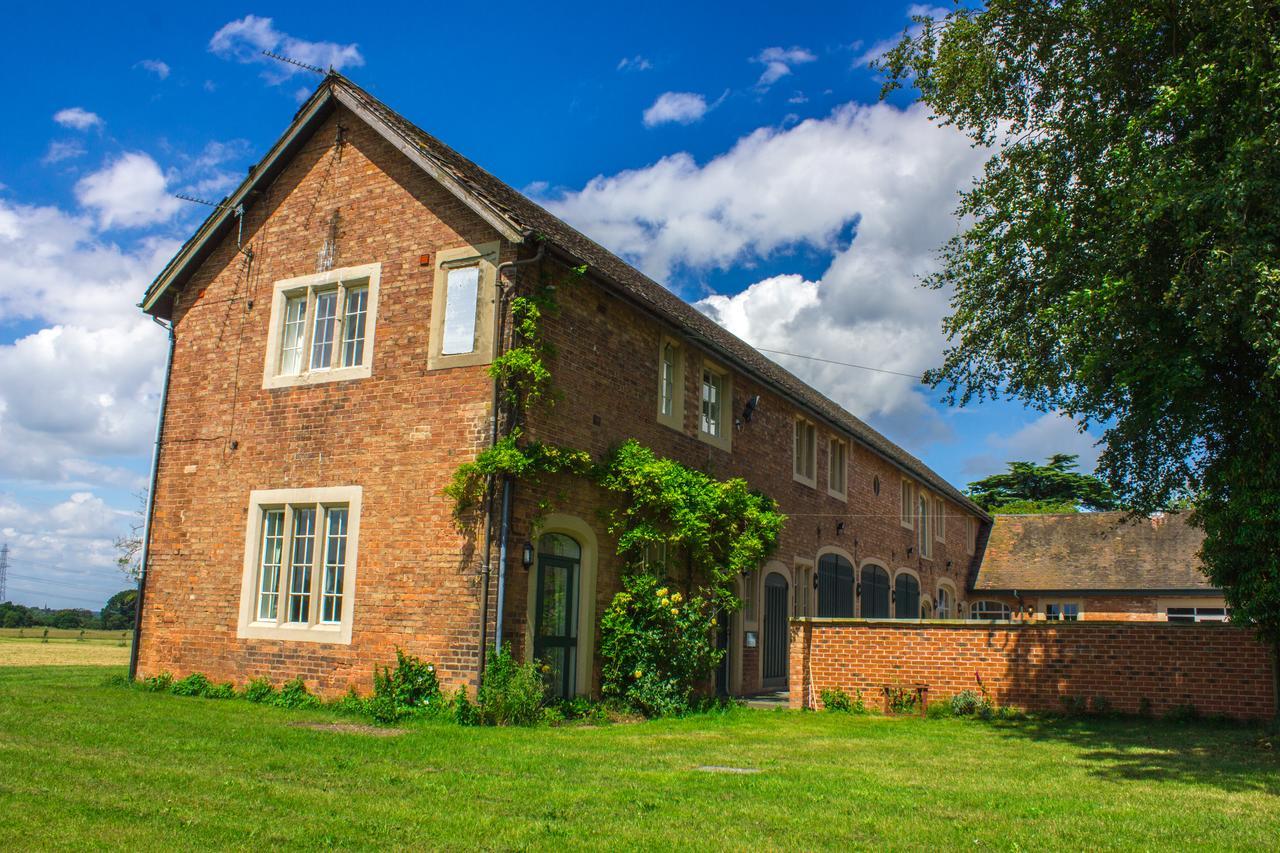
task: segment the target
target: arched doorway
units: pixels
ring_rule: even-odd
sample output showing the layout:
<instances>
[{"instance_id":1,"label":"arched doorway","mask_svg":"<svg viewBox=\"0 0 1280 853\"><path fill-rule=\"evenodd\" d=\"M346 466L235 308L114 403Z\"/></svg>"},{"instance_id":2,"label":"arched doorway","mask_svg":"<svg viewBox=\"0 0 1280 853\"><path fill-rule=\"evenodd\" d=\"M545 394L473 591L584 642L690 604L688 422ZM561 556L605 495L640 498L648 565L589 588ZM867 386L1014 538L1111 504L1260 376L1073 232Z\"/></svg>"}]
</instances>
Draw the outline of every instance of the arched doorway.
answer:
<instances>
[{"instance_id":1,"label":"arched doorway","mask_svg":"<svg viewBox=\"0 0 1280 853\"><path fill-rule=\"evenodd\" d=\"M563 533L546 533L539 537L535 585L533 658L550 666L546 677L549 693L558 698L570 698L577 692L579 583L581 569L582 549L577 540Z\"/></svg>"},{"instance_id":2,"label":"arched doorway","mask_svg":"<svg viewBox=\"0 0 1280 853\"><path fill-rule=\"evenodd\" d=\"M789 657L788 650L789 635L788 618L788 583L785 577L777 572L770 572L764 582L762 687L778 689L787 686Z\"/></svg>"},{"instance_id":3,"label":"arched doorway","mask_svg":"<svg viewBox=\"0 0 1280 853\"><path fill-rule=\"evenodd\" d=\"M817 575L817 613L818 617L845 618L853 618L855 613L854 602L854 572L852 564L842 556L835 554L825 554L818 559Z\"/></svg>"},{"instance_id":4,"label":"arched doorway","mask_svg":"<svg viewBox=\"0 0 1280 853\"><path fill-rule=\"evenodd\" d=\"M869 564L862 567L860 585L861 617L865 619L889 617L889 582L887 570L877 565Z\"/></svg>"},{"instance_id":5,"label":"arched doorway","mask_svg":"<svg viewBox=\"0 0 1280 853\"><path fill-rule=\"evenodd\" d=\"M919 581L914 575L903 572L896 577L894 594L895 608L895 618L902 619L913 619L920 618L920 590Z\"/></svg>"}]
</instances>

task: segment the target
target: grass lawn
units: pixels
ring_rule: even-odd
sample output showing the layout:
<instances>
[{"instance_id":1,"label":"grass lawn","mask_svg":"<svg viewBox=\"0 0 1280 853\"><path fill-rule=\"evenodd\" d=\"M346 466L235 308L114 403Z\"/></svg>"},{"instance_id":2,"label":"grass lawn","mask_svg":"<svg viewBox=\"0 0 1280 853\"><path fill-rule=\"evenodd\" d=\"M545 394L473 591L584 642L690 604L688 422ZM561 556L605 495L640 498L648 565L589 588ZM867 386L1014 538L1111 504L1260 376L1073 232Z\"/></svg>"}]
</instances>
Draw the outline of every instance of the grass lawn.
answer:
<instances>
[{"instance_id":1,"label":"grass lawn","mask_svg":"<svg viewBox=\"0 0 1280 853\"><path fill-rule=\"evenodd\" d=\"M131 634L127 632L86 631L84 640L78 639L79 631L50 629L47 643L41 636L42 628L27 628L19 636L19 629L0 629L0 667L57 666L61 665L112 666L127 665L129 659Z\"/></svg>"},{"instance_id":2,"label":"grass lawn","mask_svg":"<svg viewBox=\"0 0 1280 853\"><path fill-rule=\"evenodd\" d=\"M297 723L333 721L331 714L145 693L103 683L117 668L91 667L0 667L0 809L5 847L251 847L716 848L981 847L1012 848L1273 848L1280 835L1280 760L1256 728L1088 720L990 724L957 720L890 719L743 709L698 718L590 728L468 729L423 721L392 737L300 727ZM757 769L750 774L699 771L702 765Z\"/></svg>"}]
</instances>

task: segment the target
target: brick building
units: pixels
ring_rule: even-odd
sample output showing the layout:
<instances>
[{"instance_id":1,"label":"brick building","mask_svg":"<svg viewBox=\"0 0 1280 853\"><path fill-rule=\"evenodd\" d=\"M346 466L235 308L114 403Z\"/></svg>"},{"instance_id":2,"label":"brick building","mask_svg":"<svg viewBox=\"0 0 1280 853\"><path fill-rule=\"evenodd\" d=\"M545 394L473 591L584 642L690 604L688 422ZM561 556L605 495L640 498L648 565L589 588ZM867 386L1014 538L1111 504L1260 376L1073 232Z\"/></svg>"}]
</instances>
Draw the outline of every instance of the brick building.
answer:
<instances>
[{"instance_id":1,"label":"brick building","mask_svg":"<svg viewBox=\"0 0 1280 853\"><path fill-rule=\"evenodd\" d=\"M507 298L542 277L585 264L585 277L559 277L558 311L544 322L558 402L528 413L527 435L601 454L627 437L718 477L739 476L777 500L789 519L774 557L738 583L745 606L727 629L728 664L719 686L737 694L788 684L788 616L957 617L986 538L989 517L927 466L628 265L394 112L340 75L330 73L244 183L209 218L150 286L141 307L172 327L171 361L158 450L137 663L139 674L201 671L219 679L302 677L322 693L369 686L372 672L402 648L436 662L447 686L475 682L483 638L497 632L521 654L553 662L555 690L570 695L599 689L594 626L620 584L620 562L600 516L603 497L583 481L561 478L537 490L523 482L477 526L459 530L443 490L456 467L502 433L487 365L508 341Z\"/></svg>"},{"instance_id":2,"label":"brick building","mask_svg":"<svg viewBox=\"0 0 1280 853\"><path fill-rule=\"evenodd\" d=\"M1132 520L1124 511L1044 515L996 515L970 598L974 617L1141 621L1225 621L1229 615L1221 589L1213 587L1203 573L1199 557L1204 533L1188 523L1186 514L1170 513Z\"/></svg>"}]
</instances>

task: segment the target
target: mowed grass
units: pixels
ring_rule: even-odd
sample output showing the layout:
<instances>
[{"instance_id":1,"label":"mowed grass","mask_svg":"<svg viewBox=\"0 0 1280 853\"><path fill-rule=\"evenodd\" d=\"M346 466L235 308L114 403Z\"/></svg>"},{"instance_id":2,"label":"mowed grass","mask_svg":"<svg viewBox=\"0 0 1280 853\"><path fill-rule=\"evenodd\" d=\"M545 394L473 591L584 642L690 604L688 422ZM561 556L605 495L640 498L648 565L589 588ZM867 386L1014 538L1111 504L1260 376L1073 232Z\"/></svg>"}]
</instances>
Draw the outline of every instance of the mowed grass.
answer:
<instances>
[{"instance_id":1,"label":"mowed grass","mask_svg":"<svg viewBox=\"0 0 1280 853\"><path fill-rule=\"evenodd\" d=\"M992 847L1002 849L1273 848L1280 835L1280 762L1259 728L1088 720L988 724L975 721L892 719L741 709L711 716L594 728L466 729L442 723L416 723L396 738L304 728L297 723L334 721L327 711L295 712L249 704L151 694L103 683L116 668L0 668L0 805L7 848L499 848L923 848ZM759 770L750 774L701 771L705 765Z\"/></svg>"},{"instance_id":2,"label":"mowed grass","mask_svg":"<svg viewBox=\"0 0 1280 853\"><path fill-rule=\"evenodd\" d=\"M123 666L129 661L131 635L127 632L86 631L84 640L79 639L79 631L50 629L47 643L41 635L44 628L26 628L20 634L18 629L0 629L0 667L59 666Z\"/></svg>"}]
</instances>

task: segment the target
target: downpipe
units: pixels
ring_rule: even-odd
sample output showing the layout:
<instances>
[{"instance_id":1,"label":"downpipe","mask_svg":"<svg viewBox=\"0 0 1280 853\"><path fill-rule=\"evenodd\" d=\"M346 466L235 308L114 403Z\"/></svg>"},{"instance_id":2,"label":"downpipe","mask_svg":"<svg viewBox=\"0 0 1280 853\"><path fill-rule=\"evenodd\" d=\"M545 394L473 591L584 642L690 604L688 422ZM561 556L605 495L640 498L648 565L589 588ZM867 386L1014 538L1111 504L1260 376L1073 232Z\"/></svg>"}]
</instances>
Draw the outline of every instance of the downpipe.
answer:
<instances>
[{"instance_id":1,"label":"downpipe","mask_svg":"<svg viewBox=\"0 0 1280 853\"><path fill-rule=\"evenodd\" d=\"M155 504L156 487L171 374L176 341L176 335L172 324L153 317L153 321L168 331L168 349L156 428L147 500L142 535L137 594L135 598L135 623L130 654L129 675L130 682L136 680L143 608L149 564L150 544Z\"/></svg>"}]
</instances>

